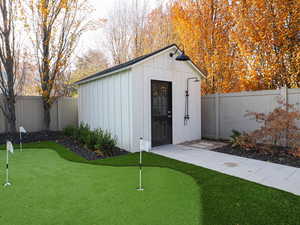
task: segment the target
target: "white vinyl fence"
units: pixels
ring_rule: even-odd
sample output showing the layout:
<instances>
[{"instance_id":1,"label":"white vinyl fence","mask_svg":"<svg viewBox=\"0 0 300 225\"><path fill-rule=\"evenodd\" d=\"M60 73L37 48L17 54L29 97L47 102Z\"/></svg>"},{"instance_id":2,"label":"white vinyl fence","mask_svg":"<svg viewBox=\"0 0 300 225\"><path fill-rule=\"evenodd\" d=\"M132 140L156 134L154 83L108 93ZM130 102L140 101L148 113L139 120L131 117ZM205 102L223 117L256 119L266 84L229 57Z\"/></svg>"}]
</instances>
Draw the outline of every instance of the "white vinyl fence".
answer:
<instances>
[{"instance_id":1,"label":"white vinyl fence","mask_svg":"<svg viewBox=\"0 0 300 225\"><path fill-rule=\"evenodd\" d=\"M206 138L221 139L229 139L233 129L241 132L244 131L248 132L258 128L259 124L255 121L245 117L247 111L264 113L271 112L274 108L278 106L277 101L279 98L290 104L297 104L296 106L300 111L300 107L298 103L300 103L300 89L288 89L284 87L284 88L277 90L270 90L246 92L207 95L202 97L202 136Z\"/></svg>"},{"instance_id":2,"label":"white vinyl fence","mask_svg":"<svg viewBox=\"0 0 300 225\"><path fill-rule=\"evenodd\" d=\"M31 132L45 130L43 119L43 111L42 98L37 96L18 96L16 102L16 111L17 127L22 126L27 130ZM72 98L64 97L59 99L52 105L51 112L51 119L50 130L61 130L65 127L72 124L77 125L78 118L77 105L77 98ZM0 133L6 132L8 127L4 116L0 109ZM2 102L2 98L0 95L0 105Z\"/></svg>"}]
</instances>

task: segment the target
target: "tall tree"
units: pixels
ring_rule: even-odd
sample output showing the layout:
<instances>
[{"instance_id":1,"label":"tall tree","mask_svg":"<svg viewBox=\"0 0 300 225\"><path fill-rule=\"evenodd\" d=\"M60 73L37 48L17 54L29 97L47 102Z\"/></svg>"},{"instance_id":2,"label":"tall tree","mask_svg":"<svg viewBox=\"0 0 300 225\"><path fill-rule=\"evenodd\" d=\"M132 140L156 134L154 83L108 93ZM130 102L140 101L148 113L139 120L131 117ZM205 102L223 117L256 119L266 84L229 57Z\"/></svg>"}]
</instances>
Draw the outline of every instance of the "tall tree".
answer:
<instances>
[{"instance_id":1,"label":"tall tree","mask_svg":"<svg viewBox=\"0 0 300 225\"><path fill-rule=\"evenodd\" d=\"M2 94L4 98L3 104L0 104L0 107L5 117L8 122L10 132L16 132L16 115L15 111L16 95L16 90L19 84L18 83L17 75L18 67L18 63L20 51L18 47L17 33L19 32L17 28L18 10L20 2L17 0L0 0L0 94Z\"/></svg>"},{"instance_id":2,"label":"tall tree","mask_svg":"<svg viewBox=\"0 0 300 225\"><path fill-rule=\"evenodd\" d=\"M231 67L234 62L233 58L235 53L235 47L229 43L229 32L232 26L227 10L229 4L227 0L200 0L196 1L190 0L177 0L172 8L172 15L174 26L182 44L183 44L186 51L196 63L200 67L207 71L207 78L203 83L202 89L203 93L227 92L229 90L235 87L236 81L230 72Z\"/></svg>"},{"instance_id":3,"label":"tall tree","mask_svg":"<svg viewBox=\"0 0 300 225\"><path fill-rule=\"evenodd\" d=\"M114 6L109 13L107 20L106 27L105 25L106 40L105 44L112 56L113 64L119 64L139 56L143 54L145 46L144 42L146 35L144 32L148 11L149 10L147 0L135 0L125 1L117 0Z\"/></svg>"},{"instance_id":4,"label":"tall tree","mask_svg":"<svg viewBox=\"0 0 300 225\"><path fill-rule=\"evenodd\" d=\"M174 43L178 42L177 32L176 34L172 21L171 12L171 4L167 3L168 4L162 4L150 11L150 12L147 16L145 24L142 30L143 35L144 33L143 48L144 54L147 53L152 52L158 49Z\"/></svg>"},{"instance_id":5,"label":"tall tree","mask_svg":"<svg viewBox=\"0 0 300 225\"><path fill-rule=\"evenodd\" d=\"M130 49L131 39L130 16L130 10L131 10L128 6L128 4L123 1L117 1L114 6L111 10L108 15L107 22L105 26L105 33L106 39L105 43L106 47L112 56L113 64L120 64L124 62L129 60L131 57Z\"/></svg>"},{"instance_id":6,"label":"tall tree","mask_svg":"<svg viewBox=\"0 0 300 225\"><path fill-rule=\"evenodd\" d=\"M281 0L258 0L244 1L233 1L230 9L235 25L231 32L231 40L237 43L239 50L239 56L245 68L243 71L243 78L247 80L246 89L273 89L284 86L293 87L300 87L300 66L296 59L299 59L300 45L299 29L300 25L300 0L294 0L285 1Z\"/></svg>"},{"instance_id":7,"label":"tall tree","mask_svg":"<svg viewBox=\"0 0 300 225\"><path fill-rule=\"evenodd\" d=\"M73 69L69 71L69 76L65 76L66 79L63 83L63 87L59 89L64 90L64 95L72 97L77 96L77 87L78 86L73 83L88 76L94 74L107 68L108 67L108 63L106 58L100 49L91 49L81 56L77 56L76 63L75 61L74 66L76 68L71 68Z\"/></svg>"},{"instance_id":8,"label":"tall tree","mask_svg":"<svg viewBox=\"0 0 300 225\"><path fill-rule=\"evenodd\" d=\"M132 42L131 46L133 58L135 58L140 56L144 54L145 43L146 33L144 33L144 31L147 19L147 16L149 12L149 8L148 1L134 0L133 0L130 7L132 10L130 16L131 14L131 19L130 23L131 23L130 27L132 28L131 35Z\"/></svg>"},{"instance_id":9,"label":"tall tree","mask_svg":"<svg viewBox=\"0 0 300 225\"><path fill-rule=\"evenodd\" d=\"M60 88L63 80L65 80L64 76L69 73L65 73L69 66L70 60L79 39L82 33L87 27L86 18L88 8L86 0L29 0L29 9L32 16L28 22L31 28L31 32L36 35L32 38L35 50L36 58L40 79L40 91L43 99L44 119L46 129L49 129L51 120L50 115L50 108L57 97L61 95Z\"/></svg>"},{"instance_id":10,"label":"tall tree","mask_svg":"<svg viewBox=\"0 0 300 225\"><path fill-rule=\"evenodd\" d=\"M248 90L274 89L285 85L289 87L300 87L300 58L300 34L299 30L300 24L300 4L299 0L253 0L249 1L243 0L176 0L172 6L172 20L177 34L184 45L187 52L198 65L207 71L207 78L203 83L202 89L203 94L219 92L230 92Z\"/></svg>"},{"instance_id":11,"label":"tall tree","mask_svg":"<svg viewBox=\"0 0 300 225\"><path fill-rule=\"evenodd\" d=\"M27 96L37 96L40 94L39 91L39 76L37 67L35 63L35 56L30 53L29 51L25 51L24 54L21 55L20 60L20 72L18 73L22 78L22 88L18 89L18 95Z\"/></svg>"},{"instance_id":12,"label":"tall tree","mask_svg":"<svg viewBox=\"0 0 300 225\"><path fill-rule=\"evenodd\" d=\"M84 55L80 56L78 56L75 64L75 68L72 72L72 76L71 80L75 82L76 81L85 77L89 75L91 75L107 68L108 67L108 63L106 58L102 52L103 51L101 51L97 49L89 49Z\"/></svg>"}]
</instances>

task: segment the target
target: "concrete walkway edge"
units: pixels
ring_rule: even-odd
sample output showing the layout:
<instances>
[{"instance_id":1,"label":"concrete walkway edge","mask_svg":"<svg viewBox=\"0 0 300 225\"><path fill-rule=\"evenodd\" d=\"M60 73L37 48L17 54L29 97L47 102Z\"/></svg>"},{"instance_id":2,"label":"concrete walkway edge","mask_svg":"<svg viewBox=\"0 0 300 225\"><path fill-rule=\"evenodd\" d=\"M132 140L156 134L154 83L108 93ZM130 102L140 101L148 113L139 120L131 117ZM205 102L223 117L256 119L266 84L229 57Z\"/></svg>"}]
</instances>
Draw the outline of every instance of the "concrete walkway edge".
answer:
<instances>
[{"instance_id":1,"label":"concrete walkway edge","mask_svg":"<svg viewBox=\"0 0 300 225\"><path fill-rule=\"evenodd\" d=\"M241 178L267 186L275 188L289 192L300 196L300 169L293 167L252 159L245 158L228 154L210 151L208 150L179 145L164 145L152 149L151 152L164 156L203 167L233 176Z\"/></svg>"}]
</instances>

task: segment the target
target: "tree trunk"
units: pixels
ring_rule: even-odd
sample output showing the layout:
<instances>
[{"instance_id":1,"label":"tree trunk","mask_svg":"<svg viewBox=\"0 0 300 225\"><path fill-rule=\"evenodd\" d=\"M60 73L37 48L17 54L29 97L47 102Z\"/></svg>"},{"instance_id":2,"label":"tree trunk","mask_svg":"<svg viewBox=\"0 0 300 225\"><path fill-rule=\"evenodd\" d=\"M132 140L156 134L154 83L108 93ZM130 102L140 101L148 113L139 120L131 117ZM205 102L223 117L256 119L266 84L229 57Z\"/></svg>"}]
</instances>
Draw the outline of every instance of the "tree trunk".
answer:
<instances>
[{"instance_id":1,"label":"tree trunk","mask_svg":"<svg viewBox=\"0 0 300 225\"><path fill-rule=\"evenodd\" d=\"M16 120L15 105L16 101L15 96L14 83L13 78L14 80L13 65L14 64L12 60L9 60L9 65L6 70L8 75L8 82L7 80L8 86L8 95L6 96L7 106L7 110L6 110L8 115L7 116L9 128L9 132L16 132Z\"/></svg>"},{"instance_id":2,"label":"tree trunk","mask_svg":"<svg viewBox=\"0 0 300 225\"><path fill-rule=\"evenodd\" d=\"M15 41L15 26L14 22L15 14L13 5L12 1L3 0L5 1L1 1L0 14L0 18L1 23L0 28L0 38L1 42L0 47L0 82L2 94L4 98L4 105L0 107L2 110L8 123L9 132L16 132L16 126L15 103L15 90L16 68L18 64L14 61L18 59Z\"/></svg>"},{"instance_id":3,"label":"tree trunk","mask_svg":"<svg viewBox=\"0 0 300 225\"><path fill-rule=\"evenodd\" d=\"M9 102L7 108L8 106L8 111L9 115L7 119L8 121L9 132L13 133L17 132L16 127L16 118L15 107L15 103L13 102Z\"/></svg>"},{"instance_id":4,"label":"tree trunk","mask_svg":"<svg viewBox=\"0 0 300 225\"><path fill-rule=\"evenodd\" d=\"M43 104L44 112L44 120L45 128L46 130L50 130L50 121L51 123L50 111L51 105L44 100Z\"/></svg>"},{"instance_id":5,"label":"tree trunk","mask_svg":"<svg viewBox=\"0 0 300 225\"><path fill-rule=\"evenodd\" d=\"M4 105L5 106L1 107L3 113L8 124L8 131L9 133L13 133L17 132L16 128L15 103L14 98L9 97L5 96L3 101Z\"/></svg>"}]
</instances>

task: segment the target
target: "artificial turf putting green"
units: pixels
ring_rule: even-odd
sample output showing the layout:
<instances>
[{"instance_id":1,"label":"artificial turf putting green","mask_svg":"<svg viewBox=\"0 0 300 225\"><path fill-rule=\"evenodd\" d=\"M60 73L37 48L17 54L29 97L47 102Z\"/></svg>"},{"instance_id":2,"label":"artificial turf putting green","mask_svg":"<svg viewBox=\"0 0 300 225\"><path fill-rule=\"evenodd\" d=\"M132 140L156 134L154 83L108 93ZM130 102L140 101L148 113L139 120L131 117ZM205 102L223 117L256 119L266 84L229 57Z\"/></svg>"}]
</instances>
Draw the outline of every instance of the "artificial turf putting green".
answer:
<instances>
[{"instance_id":1,"label":"artificial turf putting green","mask_svg":"<svg viewBox=\"0 0 300 225\"><path fill-rule=\"evenodd\" d=\"M137 168L138 154L132 154L103 160L87 161L54 142L39 142L41 143L26 144L24 153L16 152L12 157L11 169L13 186L8 188L0 187L0 225L66 224L91 225L116 225L120 224L141 225L170 225L181 224L196 225L200 224L211 225L296 225L300 224L300 197L286 192L274 189L182 162L149 153L144 153L144 164L150 167L144 168L145 191L140 193L133 189L137 186ZM0 152L0 160L4 163L4 151Z\"/></svg>"},{"instance_id":2,"label":"artificial turf putting green","mask_svg":"<svg viewBox=\"0 0 300 225\"><path fill-rule=\"evenodd\" d=\"M101 225L118 225L168 224L189 225L199 223L200 208L198 203L199 193L197 184L191 177L177 171L166 168L146 168L144 174L145 192L136 191L138 174L137 168L127 167L97 166L71 162L60 157L55 151L46 149L26 149L21 153L17 151L11 157L10 166L11 181L13 186L0 189L0 225L7 225ZM5 163L5 154L3 150L0 152L1 166ZM4 171L1 169L1 181L4 181ZM186 215L181 215L184 208ZM190 188L186 194L186 187Z\"/></svg>"}]
</instances>

